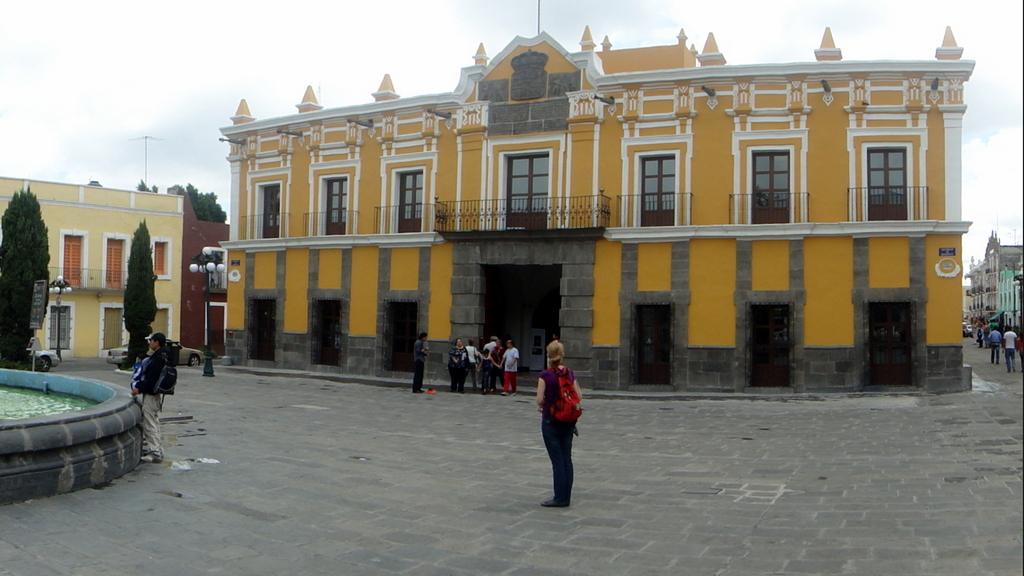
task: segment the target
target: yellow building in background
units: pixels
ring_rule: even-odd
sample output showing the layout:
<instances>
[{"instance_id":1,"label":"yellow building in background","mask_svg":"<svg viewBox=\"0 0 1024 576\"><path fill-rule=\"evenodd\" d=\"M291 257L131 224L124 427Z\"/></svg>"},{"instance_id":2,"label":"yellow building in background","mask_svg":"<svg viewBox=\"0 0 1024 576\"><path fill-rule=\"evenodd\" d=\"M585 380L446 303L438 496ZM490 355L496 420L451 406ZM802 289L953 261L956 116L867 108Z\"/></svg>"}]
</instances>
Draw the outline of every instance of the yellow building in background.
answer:
<instances>
[{"instance_id":1,"label":"yellow building in background","mask_svg":"<svg viewBox=\"0 0 1024 576\"><path fill-rule=\"evenodd\" d=\"M582 384L597 389L846 391L898 387L954 391L970 384L963 379L960 312L961 238L970 225L961 218L961 131L965 84L973 70L948 29L934 61L846 61L827 29L812 62L729 65L711 33L700 53L682 31L671 45L615 50L607 37L598 45L587 28L574 53L546 34L515 39L492 59L481 45L452 93L400 98L389 75L367 104L324 109L308 87L295 114L256 120L243 99L224 134L232 173L228 354L248 364L403 378L412 370L412 345L419 330L429 332L433 352L427 378L446 379L441 352L453 338L512 337L524 355L523 368L541 369L544 344L557 333Z\"/></svg>"},{"instance_id":2,"label":"yellow building in background","mask_svg":"<svg viewBox=\"0 0 1024 576\"><path fill-rule=\"evenodd\" d=\"M51 294L44 327L35 334L44 349L62 349L62 358L103 356L104 349L119 347L128 341L123 322L123 299L132 237L141 222L145 219L151 238L156 279L155 289L158 311L153 327L173 338L178 331L178 312L176 304L180 301L181 265L180 250L182 231L183 198L179 196L106 188L94 183L86 186L8 178L0 178L0 213L5 210L14 192L27 188L37 197L48 232L50 257L49 270L50 282L60 276L71 286L70 292L63 294L58 308L55 296Z\"/></svg>"}]
</instances>

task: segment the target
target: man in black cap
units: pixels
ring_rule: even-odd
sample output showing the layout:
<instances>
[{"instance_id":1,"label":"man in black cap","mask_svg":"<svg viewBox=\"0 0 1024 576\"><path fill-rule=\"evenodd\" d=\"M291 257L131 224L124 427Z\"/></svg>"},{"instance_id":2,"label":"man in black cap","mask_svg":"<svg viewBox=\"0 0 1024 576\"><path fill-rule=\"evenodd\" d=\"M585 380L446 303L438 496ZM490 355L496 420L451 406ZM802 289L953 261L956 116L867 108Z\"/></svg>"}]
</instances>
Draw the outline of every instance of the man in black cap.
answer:
<instances>
[{"instance_id":1,"label":"man in black cap","mask_svg":"<svg viewBox=\"0 0 1024 576\"><path fill-rule=\"evenodd\" d=\"M166 338L163 333L155 332L147 339L150 350L149 356L143 361L141 378L137 388L132 389L132 396L141 396L141 403L143 419L142 427L143 431L144 448L142 461L158 463L163 460L162 439L159 421L159 413L162 408L163 395L155 393L161 374L168 361L166 350Z\"/></svg>"}]
</instances>

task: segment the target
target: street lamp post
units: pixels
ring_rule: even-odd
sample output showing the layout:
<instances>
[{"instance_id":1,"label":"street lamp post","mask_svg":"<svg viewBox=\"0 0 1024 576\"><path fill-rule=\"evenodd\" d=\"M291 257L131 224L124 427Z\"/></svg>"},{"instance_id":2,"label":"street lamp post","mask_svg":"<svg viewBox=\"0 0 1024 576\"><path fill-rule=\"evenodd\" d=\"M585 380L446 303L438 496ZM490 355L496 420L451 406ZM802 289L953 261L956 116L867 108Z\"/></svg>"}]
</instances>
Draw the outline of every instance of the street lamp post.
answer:
<instances>
[{"instance_id":1,"label":"street lamp post","mask_svg":"<svg viewBox=\"0 0 1024 576\"><path fill-rule=\"evenodd\" d=\"M69 293L73 290L71 284L65 281L63 277L59 275L56 279L49 284L50 292L56 295L56 339L55 352L58 358L62 360L61 353L61 325L62 313L61 309L62 297L63 293Z\"/></svg>"},{"instance_id":2,"label":"street lamp post","mask_svg":"<svg viewBox=\"0 0 1024 576\"><path fill-rule=\"evenodd\" d=\"M203 273L205 277L205 326L206 330L205 349L205 359L203 376L210 377L215 376L213 365L211 343L210 310L210 286L213 273L223 273L226 267L221 260L221 253L213 251L210 247L203 247L201 253L192 258L193 263L189 265L189 270L194 273Z\"/></svg>"}]
</instances>

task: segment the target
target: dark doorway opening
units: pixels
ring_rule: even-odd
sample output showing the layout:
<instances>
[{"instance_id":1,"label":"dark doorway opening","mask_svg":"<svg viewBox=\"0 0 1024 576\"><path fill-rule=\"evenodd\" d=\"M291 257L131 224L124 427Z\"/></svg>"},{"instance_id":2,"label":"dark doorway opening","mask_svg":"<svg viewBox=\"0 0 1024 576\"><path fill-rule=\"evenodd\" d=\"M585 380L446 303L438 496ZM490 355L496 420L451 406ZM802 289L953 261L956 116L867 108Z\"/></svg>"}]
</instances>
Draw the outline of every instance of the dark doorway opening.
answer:
<instances>
[{"instance_id":1,"label":"dark doorway opening","mask_svg":"<svg viewBox=\"0 0 1024 576\"><path fill-rule=\"evenodd\" d=\"M751 306L752 334L752 359L751 386L784 387L790 385L790 364L791 348L790 309L789 305L772 304L774 305L755 305Z\"/></svg>"},{"instance_id":2,"label":"dark doorway opening","mask_svg":"<svg viewBox=\"0 0 1024 576\"><path fill-rule=\"evenodd\" d=\"M250 358L255 360L268 361L274 361L276 348L276 310L277 304L276 299L252 299L250 305L250 320L251 324L250 337Z\"/></svg>"},{"instance_id":3,"label":"dark doorway opening","mask_svg":"<svg viewBox=\"0 0 1024 576\"><path fill-rule=\"evenodd\" d=\"M316 300L315 305L315 335L313 355L314 364L337 366L340 362L341 342L341 300Z\"/></svg>"},{"instance_id":4,"label":"dark doorway opening","mask_svg":"<svg viewBox=\"0 0 1024 576\"><path fill-rule=\"evenodd\" d=\"M390 302L388 306L389 327L391 346L391 371L412 372L414 367L413 347L417 339L417 326L418 306L417 302Z\"/></svg>"},{"instance_id":5,"label":"dark doorway opening","mask_svg":"<svg viewBox=\"0 0 1024 576\"><path fill-rule=\"evenodd\" d=\"M911 384L911 350L912 346L911 327L911 308L908 302L881 302L869 304L869 340L871 384L878 386L898 386Z\"/></svg>"},{"instance_id":6,"label":"dark doorway opening","mask_svg":"<svg viewBox=\"0 0 1024 576\"><path fill-rule=\"evenodd\" d=\"M521 359L521 370L542 370L544 366L544 348L551 339L552 334L560 334L559 316L561 305L560 285L562 272L560 265L485 265L483 269L485 288L483 338L487 341L492 335L504 340L511 337L520 351ZM457 337L472 337L476 335L453 335Z\"/></svg>"},{"instance_id":7,"label":"dark doorway opening","mask_svg":"<svg viewBox=\"0 0 1024 576\"><path fill-rule=\"evenodd\" d=\"M666 304L655 304L653 305L638 305L636 309L637 345L637 385L667 385L671 383L672 317L671 306Z\"/></svg>"}]
</instances>

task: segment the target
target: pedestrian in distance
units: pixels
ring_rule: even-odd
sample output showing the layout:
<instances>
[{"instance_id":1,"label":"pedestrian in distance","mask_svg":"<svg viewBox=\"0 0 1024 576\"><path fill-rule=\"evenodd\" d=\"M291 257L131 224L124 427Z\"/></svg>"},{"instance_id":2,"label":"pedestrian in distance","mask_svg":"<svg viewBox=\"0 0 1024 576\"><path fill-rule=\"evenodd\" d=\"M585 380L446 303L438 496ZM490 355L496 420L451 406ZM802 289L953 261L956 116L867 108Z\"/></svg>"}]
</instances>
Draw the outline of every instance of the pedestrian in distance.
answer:
<instances>
[{"instance_id":1,"label":"pedestrian in distance","mask_svg":"<svg viewBox=\"0 0 1024 576\"><path fill-rule=\"evenodd\" d=\"M543 440L552 465L553 479L553 497L541 504L546 507L568 507L571 502L571 495L574 477L572 458L572 443L576 428L575 423L559 421L554 415L554 408L561 394L559 377L571 382L577 396L577 408L581 409L582 392L572 370L563 365L564 346L556 340L548 344L546 349L547 369L542 371L538 380L536 402L538 411L542 414L541 427Z\"/></svg>"},{"instance_id":2,"label":"pedestrian in distance","mask_svg":"<svg viewBox=\"0 0 1024 576\"><path fill-rule=\"evenodd\" d=\"M159 413L162 409L163 395L156 392L163 371L168 362L166 348L166 338L163 333L155 332L147 339L150 350L149 354L143 361L138 370L139 374L138 379L131 390L131 395L137 399L141 405L143 421L142 426L144 448L142 458L143 462L160 463L163 459L162 434L159 422Z\"/></svg>"},{"instance_id":3,"label":"pedestrian in distance","mask_svg":"<svg viewBox=\"0 0 1024 576\"><path fill-rule=\"evenodd\" d=\"M988 340L990 351L990 363L994 363L998 365L999 363L1001 353L1002 335L997 327L992 327L992 328L988 335Z\"/></svg>"},{"instance_id":4,"label":"pedestrian in distance","mask_svg":"<svg viewBox=\"0 0 1024 576\"><path fill-rule=\"evenodd\" d=\"M477 390L478 373L479 373L482 361L482 355L476 348L474 338L469 338L465 347L468 357L469 363L467 376L472 385L473 392Z\"/></svg>"},{"instance_id":5,"label":"pedestrian in distance","mask_svg":"<svg viewBox=\"0 0 1024 576\"><path fill-rule=\"evenodd\" d=\"M487 395L492 391L490 385L492 372L494 368L494 363L491 357L494 349L497 345L497 337L492 336L490 341L482 347L482 361L480 366L481 378L481 390L483 395ZM483 343L483 337L480 342Z\"/></svg>"},{"instance_id":6,"label":"pedestrian in distance","mask_svg":"<svg viewBox=\"0 0 1024 576\"><path fill-rule=\"evenodd\" d=\"M454 342L448 353L448 363L447 365L451 380L451 392L464 393L464 387L468 369L468 355L461 338L457 338Z\"/></svg>"},{"instance_id":7,"label":"pedestrian in distance","mask_svg":"<svg viewBox=\"0 0 1024 576\"><path fill-rule=\"evenodd\" d=\"M500 395L505 396L511 395L515 397L517 388L517 380L520 355L511 338L506 339L506 348L501 360L504 373L503 391Z\"/></svg>"},{"instance_id":8,"label":"pedestrian in distance","mask_svg":"<svg viewBox=\"0 0 1024 576\"><path fill-rule=\"evenodd\" d=\"M503 373L502 360L505 350L502 346L497 336L492 336L489 344L490 350L489 356L491 361L491 367L488 376L488 382L487 393L496 393L496 386L499 379L503 379Z\"/></svg>"},{"instance_id":9,"label":"pedestrian in distance","mask_svg":"<svg viewBox=\"0 0 1024 576\"><path fill-rule=\"evenodd\" d=\"M412 393L423 393L422 387L424 375L425 364L429 348L427 345L428 332L421 332L413 347L414 363L414 372L412 388Z\"/></svg>"},{"instance_id":10,"label":"pedestrian in distance","mask_svg":"<svg viewBox=\"0 0 1024 576\"><path fill-rule=\"evenodd\" d=\"M1008 328L1002 335L1005 357L1005 361L1007 372L1012 372L1016 371L1016 352L1017 342L1020 338L1012 328Z\"/></svg>"}]
</instances>

